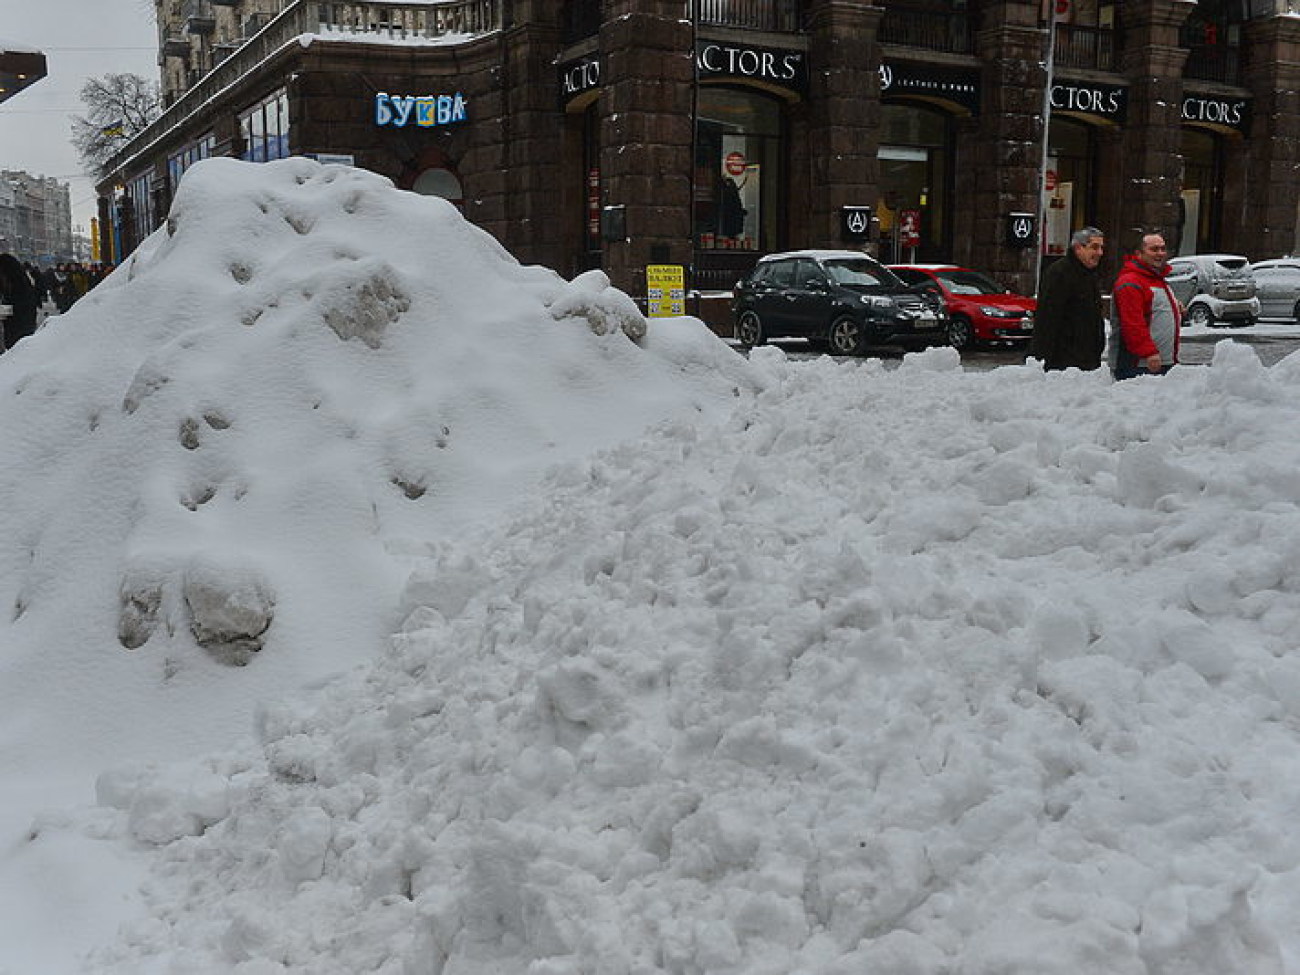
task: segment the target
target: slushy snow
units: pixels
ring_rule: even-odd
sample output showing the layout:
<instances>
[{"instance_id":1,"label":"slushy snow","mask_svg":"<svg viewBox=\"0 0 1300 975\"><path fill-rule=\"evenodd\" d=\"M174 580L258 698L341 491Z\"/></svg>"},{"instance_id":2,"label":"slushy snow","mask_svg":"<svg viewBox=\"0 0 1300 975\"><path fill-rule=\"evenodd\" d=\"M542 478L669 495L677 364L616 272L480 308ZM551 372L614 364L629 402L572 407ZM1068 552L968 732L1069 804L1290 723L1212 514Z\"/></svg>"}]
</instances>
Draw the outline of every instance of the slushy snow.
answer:
<instances>
[{"instance_id":1,"label":"slushy snow","mask_svg":"<svg viewBox=\"0 0 1300 975\"><path fill-rule=\"evenodd\" d=\"M294 160L256 166L214 159L188 172L167 226L88 300L0 359L0 582L11 605L0 681L6 809L0 857L0 973L456 975L1285 975L1300 961L1300 355L1265 369L1248 347L1222 342L1211 365L1115 385L1105 374L1045 373L1034 364L967 373L949 348L906 356L900 365L793 359L766 347L743 359L691 318L649 322L598 273L571 280L516 262L444 204L398 192L370 173Z\"/></svg>"}]
</instances>

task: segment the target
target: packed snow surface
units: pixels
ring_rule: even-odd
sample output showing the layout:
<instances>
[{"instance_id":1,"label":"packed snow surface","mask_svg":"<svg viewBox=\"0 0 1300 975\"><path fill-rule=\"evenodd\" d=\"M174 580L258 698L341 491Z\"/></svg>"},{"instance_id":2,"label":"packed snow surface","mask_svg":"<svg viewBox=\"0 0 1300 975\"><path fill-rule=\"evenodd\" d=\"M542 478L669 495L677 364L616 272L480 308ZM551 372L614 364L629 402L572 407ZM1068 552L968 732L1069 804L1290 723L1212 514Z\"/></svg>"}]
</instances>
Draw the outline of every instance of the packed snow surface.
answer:
<instances>
[{"instance_id":1,"label":"packed snow surface","mask_svg":"<svg viewBox=\"0 0 1300 975\"><path fill-rule=\"evenodd\" d=\"M170 224L94 298L0 360L3 580L14 600L2 680L6 781L57 781L56 803L20 802L0 858L0 971L345 975L1283 975L1300 969L1300 355L1266 369L1247 347L1222 342L1212 364L1116 385L1105 374L1045 373L1034 364L967 373L949 348L907 356L900 365L791 360L773 348L741 358L690 319L645 322L607 282L521 267L447 208L398 193L367 174L293 161L259 167L202 164L186 177Z\"/></svg>"}]
</instances>

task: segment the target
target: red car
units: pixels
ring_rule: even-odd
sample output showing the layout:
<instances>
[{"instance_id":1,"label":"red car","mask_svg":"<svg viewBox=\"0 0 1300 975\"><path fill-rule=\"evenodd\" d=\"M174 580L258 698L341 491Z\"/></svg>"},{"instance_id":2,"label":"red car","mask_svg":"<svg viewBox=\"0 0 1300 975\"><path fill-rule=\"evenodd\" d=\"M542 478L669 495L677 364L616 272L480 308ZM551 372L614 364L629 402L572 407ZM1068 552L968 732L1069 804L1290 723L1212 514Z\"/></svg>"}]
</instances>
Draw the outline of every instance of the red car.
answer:
<instances>
[{"instance_id":1,"label":"red car","mask_svg":"<svg viewBox=\"0 0 1300 975\"><path fill-rule=\"evenodd\" d=\"M942 296L949 316L948 333L949 344L958 349L968 348L975 344L1014 343L1027 343L1032 335L1036 302L1034 298L1008 292L983 273L953 265L895 265L890 268L904 281L910 284L935 284Z\"/></svg>"}]
</instances>

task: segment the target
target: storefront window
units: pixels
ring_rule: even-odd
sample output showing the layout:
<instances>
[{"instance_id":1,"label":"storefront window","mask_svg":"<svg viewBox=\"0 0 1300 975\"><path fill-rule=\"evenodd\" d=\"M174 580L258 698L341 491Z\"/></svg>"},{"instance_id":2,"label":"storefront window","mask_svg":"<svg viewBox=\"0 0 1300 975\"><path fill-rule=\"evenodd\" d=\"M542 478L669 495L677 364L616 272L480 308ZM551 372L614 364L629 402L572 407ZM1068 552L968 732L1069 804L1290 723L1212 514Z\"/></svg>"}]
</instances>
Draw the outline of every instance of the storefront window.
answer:
<instances>
[{"instance_id":1,"label":"storefront window","mask_svg":"<svg viewBox=\"0 0 1300 975\"><path fill-rule=\"evenodd\" d=\"M241 114L239 118L241 136L245 144L242 159L258 162L288 157L289 153L289 116L287 95L283 89Z\"/></svg>"},{"instance_id":2,"label":"storefront window","mask_svg":"<svg viewBox=\"0 0 1300 975\"><path fill-rule=\"evenodd\" d=\"M595 102L583 114L583 173L584 185L582 191L583 206L584 248L588 255L588 261L592 267L599 267L599 254L602 248L601 227L602 192L600 169L600 118Z\"/></svg>"},{"instance_id":3,"label":"storefront window","mask_svg":"<svg viewBox=\"0 0 1300 975\"><path fill-rule=\"evenodd\" d=\"M948 258L948 193L950 149L950 115L914 104L887 104L882 107L882 131L878 157L880 165L880 197L877 202L877 214L880 220L881 254L886 261L897 262Z\"/></svg>"},{"instance_id":4,"label":"storefront window","mask_svg":"<svg viewBox=\"0 0 1300 975\"><path fill-rule=\"evenodd\" d=\"M767 250L777 238L777 204L780 181L780 135L781 119L779 103L765 95L705 85L699 95L694 178L694 217L696 245L702 250Z\"/></svg>"},{"instance_id":5,"label":"storefront window","mask_svg":"<svg viewBox=\"0 0 1300 975\"><path fill-rule=\"evenodd\" d=\"M153 181L151 175L146 173L130 181L126 186L126 195L129 203L123 209L130 224L123 229L124 234L132 238L132 247L145 239L154 229L154 217L152 185Z\"/></svg>"},{"instance_id":6,"label":"storefront window","mask_svg":"<svg viewBox=\"0 0 1300 975\"><path fill-rule=\"evenodd\" d=\"M1092 207L1092 187L1095 153L1093 129L1086 124L1054 116L1050 123L1047 166L1044 189L1044 253L1048 256L1063 256L1068 250L1070 236L1073 231L1096 222L1087 215Z\"/></svg>"},{"instance_id":7,"label":"storefront window","mask_svg":"<svg viewBox=\"0 0 1300 975\"><path fill-rule=\"evenodd\" d=\"M1181 231L1178 254L1192 254L1202 250L1212 249L1218 228L1218 203L1216 189L1220 184L1221 172L1221 161L1220 139L1210 133L1185 128L1182 133L1182 145L1183 171L1181 197Z\"/></svg>"},{"instance_id":8,"label":"storefront window","mask_svg":"<svg viewBox=\"0 0 1300 975\"><path fill-rule=\"evenodd\" d=\"M168 167L169 181L173 191L186 170L199 160L208 158L212 155L215 144L215 139L211 134L179 152L172 155L168 158Z\"/></svg>"}]
</instances>

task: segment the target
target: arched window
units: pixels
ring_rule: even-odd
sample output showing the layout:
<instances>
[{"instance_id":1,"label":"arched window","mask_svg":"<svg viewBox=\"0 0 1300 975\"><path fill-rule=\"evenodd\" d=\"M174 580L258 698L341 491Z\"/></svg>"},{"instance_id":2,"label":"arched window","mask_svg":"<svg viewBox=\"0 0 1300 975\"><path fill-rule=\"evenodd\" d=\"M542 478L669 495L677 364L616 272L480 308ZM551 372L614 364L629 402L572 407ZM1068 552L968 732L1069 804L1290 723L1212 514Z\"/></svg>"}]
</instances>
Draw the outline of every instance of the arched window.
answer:
<instances>
[{"instance_id":1,"label":"arched window","mask_svg":"<svg viewBox=\"0 0 1300 975\"><path fill-rule=\"evenodd\" d=\"M422 171L412 185L412 191L422 195L436 196L448 200L463 210L463 190L459 178L447 168L430 168Z\"/></svg>"}]
</instances>

